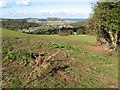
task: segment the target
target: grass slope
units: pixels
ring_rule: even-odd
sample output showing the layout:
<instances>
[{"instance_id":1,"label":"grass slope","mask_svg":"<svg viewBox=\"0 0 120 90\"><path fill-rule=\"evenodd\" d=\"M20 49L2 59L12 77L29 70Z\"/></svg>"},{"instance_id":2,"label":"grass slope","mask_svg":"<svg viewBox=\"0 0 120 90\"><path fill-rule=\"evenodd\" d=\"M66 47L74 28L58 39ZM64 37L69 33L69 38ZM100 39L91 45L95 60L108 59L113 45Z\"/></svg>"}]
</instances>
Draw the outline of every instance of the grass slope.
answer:
<instances>
[{"instance_id":1,"label":"grass slope","mask_svg":"<svg viewBox=\"0 0 120 90\"><path fill-rule=\"evenodd\" d=\"M2 30L3 38L3 61L3 86L1 87L26 87L49 88L53 88L57 87L62 88L62 87L67 88L106 88L104 87L114 88L118 86L118 66L117 64L118 62L116 53L110 54L106 54L104 50L101 50L101 52L97 52L89 49L89 47L97 48L92 46L92 45L95 41L95 36L77 35L66 36L50 35L30 35L21 33L14 31L4 29ZM25 81L26 82L29 75L32 70L33 63L32 65L31 60L35 60L36 59L32 58L32 54L40 53L41 57L42 58L46 58L50 56L56 52L56 51L60 50L60 53L48 61L47 63L49 63L52 69L48 68L48 69L44 71L45 70L40 69L40 76L36 77L38 76L35 73L32 77L31 75L30 83L26 85Z\"/></svg>"},{"instance_id":2,"label":"grass slope","mask_svg":"<svg viewBox=\"0 0 120 90\"><path fill-rule=\"evenodd\" d=\"M22 33L11 30L7 29L1 29L0 30L3 30L1 31L2 33L2 37L5 38L24 38L29 37L29 35Z\"/></svg>"}]
</instances>

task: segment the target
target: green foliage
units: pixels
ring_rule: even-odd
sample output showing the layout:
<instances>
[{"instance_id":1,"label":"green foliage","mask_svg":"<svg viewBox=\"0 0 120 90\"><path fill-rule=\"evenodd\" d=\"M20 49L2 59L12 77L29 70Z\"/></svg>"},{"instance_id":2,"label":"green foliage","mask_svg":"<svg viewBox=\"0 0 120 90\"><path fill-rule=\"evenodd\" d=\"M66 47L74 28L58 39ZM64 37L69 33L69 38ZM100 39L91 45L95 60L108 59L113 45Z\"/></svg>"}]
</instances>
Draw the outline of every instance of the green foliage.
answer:
<instances>
[{"instance_id":1,"label":"green foliage","mask_svg":"<svg viewBox=\"0 0 120 90\"><path fill-rule=\"evenodd\" d=\"M14 52L16 51L8 51L6 55L5 54L5 58L12 61L16 60L20 60L25 66L27 66L29 62L29 60L31 56L30 57L31 54L24 50L20 50L18 51Z\"/></svg>"},{"instance_id":2,"label":"green foliage","mask_svg":"<svg viewBox=\"0 0 120 90\"><path fill-rule=\"evenodd\" d=\"M94 10L94 15L93 13L94 16L93 17L97 18L94 20L97 20L100 26L103 25L105 26L105 30L107 31L111 30L109 31L116 30L116 31L120 30L119 24L120 24L119 8L119 6L120 2L98 2Z\"/></svg>"},{"instance_id":3,"label":"green foliage","mask_svg":"<svg viewBox=\"0 0 120 90\"><path fill-rule=\"evenodd\" d=\"M63 44L53 43L48 43L47 46L50 47L55 48L59 48L69 50L72 48L71 46L67 44Z\"/></svg>"},{"instance_id":4,"label":"green foliage","mask_svg":"<svg viewBox=\"0 0 120 90\"><path fill-rule=\"evenodd\" d=\"M78 29L77 31L77 35L82 34L86 34L86 31L81 29Z\"/></svg>"},{"instance_id":5,"label":"green foliage","mask_svg":"<svg viewBox=\"0 0 120 90\"><path fill-rule=\"evenodd\" d=\"M70 24L74 27L76 28L74 30L72 30L78 34L76 35L83 34L95 35L94 32L93 33L91 29L92 29L89 25L90 29L88 27L89 23L88 25L88 21L90 24L90 19L87 19L87 20L80 22ZM93 24L93 23L92 22L92 24Z\"/></svg>"},{"instance_id":6,"label":"green foliage","mask_svg":"<svg viewBox=\"0 0 120 90\"><path fill-rule=\"evenodd\" d=\"M47 46L53 48L59 48L67 50L71 50L79 53L86 56L87 57L95 58L95 59L103 61L105 60L105 58L99 55L97 55L93 53L88 52L78 48L72 46L68 44L64 44L54 43L48 43Z\"/></svg>"},{"instance_id":7,"label":"green foliage","mask_svg":"<svg viewBox=\"0 0 120 90\"><path fill-rule=\"evenodd\" d=\"M2 19L2 27L5 28L15 30L29 29L31 27L37 27L41 25L34 23L30 23L28 22L24 19L15 19L17 20L13 19Z\"/></svg>"},{"instance_id":8,"label":"green foliage","mask_svg":"<svg viewBox=\"0 0 120 90\"><path fill-rule=\"evenodd\" d=\"M22 82L19 80L11 80L10 82L13 88L14 87L20 87L20 86Z\"/></svg>"},{"instance_id":9,"label":"green foliage","mask_svg":"<svg viewBox=\"0 0 120 90\"><path fill-rule=\"evenodd\" d=\"M115 48L115 49L117 48L117 44L119 41L119 34L118 34L120 31L120 17L119 12L120 14L119 8L120 2L97 2L94 6L94 11L93 9L94 13L93 12L92 16L89 21L89 27L91 30L92 31L97 33L97 41L98 40L99 40L98 38L102 38L106 40L109 44L109 46Z\"/></svg>"},{"instance_id":10,"label":"green foliage","mask_svg":"<svg viewBox=\"0 0 120 90\"><path fill-rule=\"evenodd\" d=\"M35 44L35 47L39 49L42 45L43 44L39 42Z\"/></svg>"},{"instance_id":11,"label":"green foliage","mask_svg":"<svg viewBox=\"0 0 120 90\"><path fill-rule=\"evenodd\" d=\"M16 58L16 54L13 52L11 52L9 51L6 56L6 59L15 60Z\"/></svg>"}]
</instances>

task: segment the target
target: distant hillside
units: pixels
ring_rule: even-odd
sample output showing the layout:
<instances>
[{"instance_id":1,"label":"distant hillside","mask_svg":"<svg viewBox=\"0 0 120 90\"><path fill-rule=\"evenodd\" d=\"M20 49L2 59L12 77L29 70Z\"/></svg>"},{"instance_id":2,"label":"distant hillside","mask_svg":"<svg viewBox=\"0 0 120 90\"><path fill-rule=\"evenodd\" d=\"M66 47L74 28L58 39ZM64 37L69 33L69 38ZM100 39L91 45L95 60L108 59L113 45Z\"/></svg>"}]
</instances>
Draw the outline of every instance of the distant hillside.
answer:
<instances>
[{"instance_id":1,"label":"distant hillside","mask_svg":"<svg viewBox=\"0 0 120 90\"><path fill-rule=\"evenodd\" d=\"M24 30L33 29L33 31L41 26L47 27L47 25L52 25L53 27L55 26L59 26L63 25L61 26L69 25L70 23L74 23L73 22L59 18L51 17L49 17L45 19L33 18L18 19L8 19L2 18L0 19L2 22L2 24L0 26L1 27L13 30L20 31Z\"/></svg>"},{"instance_id":2,"label":"distant hillside","mask_svg":"<svg viewBox=\"0 0 120 90\"><path fill-rule=\"evenodd\" d=\"M74 27L86 26L88 21L88 19L79 19L82 21L73 23L69 24L72 25Z\"/></svg>"},{"instance_id":3,"label":"distant hillside","mask_svg":"<svg viewBox=\"0 0 120 90\"><path fill-rule=\"evenodd\" d=\"M25 19L1 19L2 21L2 23L0 27L6 28L9 29L15 30L19 31L17 30L28 29L33 27L37 27L41 25L36 23L31 22L27 22L27 20Z\"/></svg>"},{"instance_id":4,"label":"distant hillside","mask_svg":"<svg viewBox=\"0 0 120 90\"><path fill-rule=\"evenodd\" d=\"M8 29L19 31L24 33L33 34L50 34L48 35L53 34L65 33L72 34L86 34L89 32L86 29L86 27L87 23L86 25L87 20L80 19L77 20L82 20L80 22L72 21L69 20L76 20L78 19L72 19L66 20L59 18L52 18L50 17L45 19L33 18L17 19L1 19L2 21L2 23L1 27Z\"/></svg>"},{"instance_id":5,"label":"distant hillside","mask_svg":"<svg viewBox=\"0 0 120 90\"><path fill-rule=\"evenodd\" d=\"M39 23L58 23L63 22L63 23L67 22L71 22L72 24L73 21L68 20L54 17L49 17L45 19L33 18L26 18L27 23L28 22Z\"/></svg>"}]
</instances>

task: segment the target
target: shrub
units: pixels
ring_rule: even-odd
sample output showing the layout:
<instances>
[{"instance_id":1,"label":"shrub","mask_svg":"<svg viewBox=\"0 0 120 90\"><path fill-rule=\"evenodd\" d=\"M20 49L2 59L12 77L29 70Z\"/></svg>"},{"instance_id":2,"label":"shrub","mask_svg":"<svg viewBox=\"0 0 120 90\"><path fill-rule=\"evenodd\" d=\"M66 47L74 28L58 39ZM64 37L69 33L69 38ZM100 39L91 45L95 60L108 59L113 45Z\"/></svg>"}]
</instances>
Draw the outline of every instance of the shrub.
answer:
<instances>
[{"instance_id":1,"label":"shrub","mask_svg":"<svg viewBox=\"0 0 120 90\"><path fill-rule=\"evenodd\" d=\"M67 36L70 35L66 32L61 32L57 35L62 36Z\"/></svg>"},{"instance_id":2,"label":"shrub","mask_svg":"<svg viewBox=\"0 0 120 90\"><path fill-rule=\"evenodd\" d=\"M20 50L15 52L11 51L7 52L6 57L5 58L12 61L16 60L20 60L25 66L27 66L29 61L27 60L29 60L31 56L29 55L33 55L24 50Z\"/></svg>"},{"instance_id":3,"label":"shrub","mask_svg":"<svg viewBox=\"0 0 120 90\"><path fill-rule=\"evenodd\" d=\"M82 34L86 34L86 31L81 29L78 29L77 31L77 35Z\"/></svg>"},{"instance_id":4,"label":"shrub","mask_svg":"<svg viewBox=\"0 0 120 90\"><path fill-rule=\"evenodd\" d=\"M50 35L50 32L47 32L44 34L49 35Z\"/></svg>"}]
</instances>

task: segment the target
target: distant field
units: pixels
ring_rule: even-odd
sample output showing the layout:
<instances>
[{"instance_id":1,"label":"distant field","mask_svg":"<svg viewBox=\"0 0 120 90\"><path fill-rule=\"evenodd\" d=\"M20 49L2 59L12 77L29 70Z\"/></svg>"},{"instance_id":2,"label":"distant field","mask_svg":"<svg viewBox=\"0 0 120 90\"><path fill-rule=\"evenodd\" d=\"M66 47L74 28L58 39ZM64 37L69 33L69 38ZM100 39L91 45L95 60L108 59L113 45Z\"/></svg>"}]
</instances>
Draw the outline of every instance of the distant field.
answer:
<instances>
[{"instance_id":1,"label":"distant field","mask_svg":"<svg viewBox=\"0 0 120 90\"><path fill-rule=\"evenodd\" d=\"M96 40L94 36L82 35L77 35L63 36L63 37L56 35L31 35L33 34L29 35L31 34L25 34L20 32L12 31L14 30L3 29L3 31L1 28L0 30L2 30L2 33L3 38L10 38L14 37L23 38L33 38L33 37L37 39L40 38L38 39L52 40L58 41L56 40L65 41L67 40L68 41L74 40L75 41L81 41L91 43L95 43L95 39Z\"/></svg>"},{"instance_id":2,"label":"distant field","mask_svg":"<svg viewBox=\"0 0 120 90\"><path fill-rule=\"evenodd\" d=\"M3 87L29 87L46 88L71 88L114 88L118 87L118 58L117 53L111 53L104 49L103 46L92 46L96 41L95 36L81 35L60 36L56 35L35 35L25 34L18 32L6 29L2 29L3 42L2 46L3 50L3 78ZM33 54L37 54L40 53L42 59L47 58L51 56L60 50L59 54L58 54L47 61L46 64L47 66L49 63L49 67L46 69L42 68L38 69L36 74L34 73L31 77L29 80L28 78L33 69L31 68L36 64L32 64L31 61L35 60L35 57L33 57ZM29 83L25 84L28 79Z\"/></svg>"}]
</instances>

